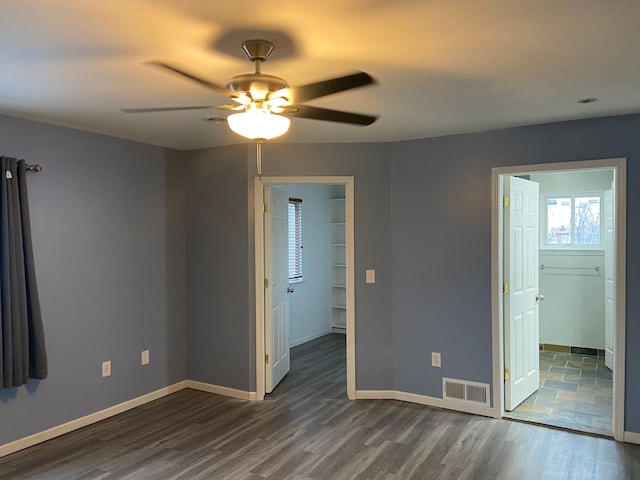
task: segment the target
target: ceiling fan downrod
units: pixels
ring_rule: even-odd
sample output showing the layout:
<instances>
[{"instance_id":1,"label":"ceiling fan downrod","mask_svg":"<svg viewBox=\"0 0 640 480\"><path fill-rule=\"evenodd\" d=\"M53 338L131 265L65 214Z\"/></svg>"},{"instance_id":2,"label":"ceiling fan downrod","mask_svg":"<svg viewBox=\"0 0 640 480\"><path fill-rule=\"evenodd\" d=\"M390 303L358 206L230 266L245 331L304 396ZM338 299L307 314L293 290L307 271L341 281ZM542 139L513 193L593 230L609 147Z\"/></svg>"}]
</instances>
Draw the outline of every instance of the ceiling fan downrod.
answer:
<instances>
[{"instance_id":1,"label":"ceiling fan downrod","mask_svg":"<svg viewBox=\"0 0 640 480\"><path fill-rule=\"evenodd\" d=\"M274 49L273 43L260 39L253 39L242 42L242 49L250 60L255 63L255 74L261 74L261 63L266 61L270 56Z\"/></svg>"}]
</instances>

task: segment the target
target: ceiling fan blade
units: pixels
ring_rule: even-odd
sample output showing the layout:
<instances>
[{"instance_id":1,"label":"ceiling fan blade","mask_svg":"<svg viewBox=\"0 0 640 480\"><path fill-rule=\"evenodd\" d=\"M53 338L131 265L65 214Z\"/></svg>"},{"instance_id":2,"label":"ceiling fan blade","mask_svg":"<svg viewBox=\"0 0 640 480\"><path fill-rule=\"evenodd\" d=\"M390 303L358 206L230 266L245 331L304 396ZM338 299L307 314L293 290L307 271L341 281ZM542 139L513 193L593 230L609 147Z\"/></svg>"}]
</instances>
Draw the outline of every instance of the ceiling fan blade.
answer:
<instances>
[{"instance_id":1,"label":"ceiling fan blade","mask_svg":"<svg viewBox=\"0 0 640 480\"><path fill-rule=\"evenodd\" d=\"M303 105L290 105L283 108L282 115L291 117L302 118L335 122L359 125L365 126L374 123L378 117L374 116L342 111L334 110Z\"/></svg>"},{"instance_id":2,"label":"ceiling fan blade","mask_svg":"<svg viewBox=\"0 0 640 480\"><path fill-rule=\"evenodd\" d=\"M214 108L216 108L222 110L226 110L239 111L246 110L247 107L244 105L219 105Z\"/></svg>"},{"instance_id":3,"label":"ceiling fan blade","mask_svg":"<svg viewBox=\"0 0 640 480\"><path fill-rule=\"evenodd\" d=\"M371 76L364 72L357 72L357 73L296 87L290 87L274 92L269 96L270 98L281 97L286 97L291 104L299 104L317 98L376 83Z\"/></svg>"},{"instance_id":4,"label":"ceiling fan blade","mask_svg":"<svg viewBox=\"0 0 640 480\"><path fill-rule=\"evenodd\" d=\"M165 112L172 111L191 110L212 109L219 108L216 106L185 106L183 107L167 107L145 108L125 108L120 110L126 113L142 113Z\"/></svg>"},{"instance_id":5,"label":"ceiling fan blade","mask_svg":"<svg viewBox=\"0 0 640 480\"><path fill-rule=\"evenodd\" d=\"M166 69L183 76L203 86L208 89L225 96L231 96L235 93L222 86L211 82L169 64L157 61L151 61L146 63Z\"/></svg>"}]
</instances>

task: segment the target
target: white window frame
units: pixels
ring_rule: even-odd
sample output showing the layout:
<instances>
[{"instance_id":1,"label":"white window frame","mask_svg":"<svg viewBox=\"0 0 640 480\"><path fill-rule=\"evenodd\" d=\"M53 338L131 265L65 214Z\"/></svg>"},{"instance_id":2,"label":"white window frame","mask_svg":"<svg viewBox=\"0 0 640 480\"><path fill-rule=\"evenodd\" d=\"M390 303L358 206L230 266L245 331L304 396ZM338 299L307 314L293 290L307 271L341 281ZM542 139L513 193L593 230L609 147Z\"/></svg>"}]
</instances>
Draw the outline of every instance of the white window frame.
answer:
<instances>
[{"instance_id":1,"label":"white window frame","mask_svg":"<svg viewBox=\"0 0 640 480\"><path fill-rule=\"evenodd\" d=\"M540 230L540 244L542 249L549 250L601 250L604 248L603 239L603 231L602 216L600 219L600 243L596 244L578 244L574 242L576 229L575 224L575 199L582 197L599 197L600 203L601 213L604 205L604 191L589 191L587 192L557 193L545 193L540 196L541 201L540 216L541 227ZM571 198L571 204L570 210L571 214L571 242L567 244L562 244L548 243L548 199Z\"/></svg>"}]
</instances>

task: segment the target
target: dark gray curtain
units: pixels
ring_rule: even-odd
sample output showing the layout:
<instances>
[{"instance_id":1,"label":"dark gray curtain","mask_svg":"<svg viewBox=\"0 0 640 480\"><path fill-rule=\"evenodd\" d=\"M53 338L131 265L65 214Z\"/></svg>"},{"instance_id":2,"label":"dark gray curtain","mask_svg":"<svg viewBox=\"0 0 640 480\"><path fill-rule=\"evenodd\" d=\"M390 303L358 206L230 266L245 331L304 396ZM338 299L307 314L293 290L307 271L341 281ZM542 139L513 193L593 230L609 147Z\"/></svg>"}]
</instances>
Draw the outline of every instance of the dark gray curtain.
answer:
<instances>
[{"instance_id":1,"label":"dark gray curtain","mask_svg":"<svg viewBox=\"0 0 640 480\"><path fill-rule=\"evenodd\" d=\"M29 378L42 379L47 377L47 362L41 314L36 283L26 185L26 166L24 160L7 157L0 157L1 164L0 173L0 283L0 388L10 388L26 384Z\"/></svg>"}]
</instances>

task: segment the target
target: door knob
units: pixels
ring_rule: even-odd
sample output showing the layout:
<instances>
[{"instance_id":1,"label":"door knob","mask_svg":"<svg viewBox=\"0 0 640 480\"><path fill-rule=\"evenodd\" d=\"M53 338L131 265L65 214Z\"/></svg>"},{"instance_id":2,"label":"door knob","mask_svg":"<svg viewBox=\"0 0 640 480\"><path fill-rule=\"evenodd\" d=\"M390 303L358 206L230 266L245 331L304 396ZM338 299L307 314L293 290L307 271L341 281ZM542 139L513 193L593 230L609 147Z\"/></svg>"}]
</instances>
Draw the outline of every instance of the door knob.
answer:
<instances>
[{"instance_id":1,"label":"door knob","mask_svg":"<svg viewBox=\"0 0 640 480\"><path fill-rule=\"evenodd\" d=\"M545 297L543 294L538 294L540 295L536 295L536 298L535 296L536 301L543 301Z\"/></svg>"},{"instance_id":2,"label":"door knob","mask_svg":"<svg viewBox=\"0 0 640 480\"><path fill-rule=\"evenodd\" d=\"M294 292L294 288L288 287L287 289L287 293L292 293Z\"/></svg>"}]
</instances>

